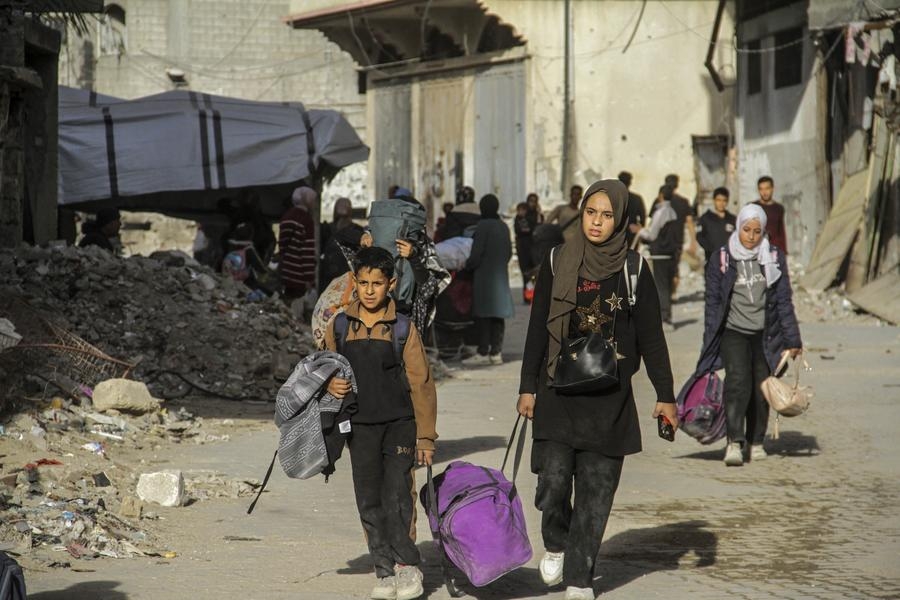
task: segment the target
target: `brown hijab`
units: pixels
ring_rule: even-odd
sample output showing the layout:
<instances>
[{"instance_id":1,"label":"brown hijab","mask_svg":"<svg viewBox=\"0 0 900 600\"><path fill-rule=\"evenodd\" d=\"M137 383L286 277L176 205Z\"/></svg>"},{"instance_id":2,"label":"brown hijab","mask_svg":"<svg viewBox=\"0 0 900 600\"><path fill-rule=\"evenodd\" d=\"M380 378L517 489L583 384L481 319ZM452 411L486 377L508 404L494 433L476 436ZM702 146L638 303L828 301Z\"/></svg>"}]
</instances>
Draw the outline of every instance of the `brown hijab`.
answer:
<instances>
[{"instance_id":1,"label":"brown hijab","mask_svg":"<svg viewBox=\"0 0 900 600\"><path fill-rule=\"evenodd\" d=\"M582 213L588 198L599 192L604 192L610 199L614 216L614 232L606 241L596 245L588 241L580 227L578 235L560 247L553 260L554 272L551 301L547 325L549 333L548 356L548 375L553 378L563 336L568 334L569 315L576 307L577 282L579 277L594 281L601 281L623 270L627 254L626 235L627 226L626 209L628 195L627 188L619 180L602 180L594 183L584 193L580 206Z\"/></svg>"}]
</instances>

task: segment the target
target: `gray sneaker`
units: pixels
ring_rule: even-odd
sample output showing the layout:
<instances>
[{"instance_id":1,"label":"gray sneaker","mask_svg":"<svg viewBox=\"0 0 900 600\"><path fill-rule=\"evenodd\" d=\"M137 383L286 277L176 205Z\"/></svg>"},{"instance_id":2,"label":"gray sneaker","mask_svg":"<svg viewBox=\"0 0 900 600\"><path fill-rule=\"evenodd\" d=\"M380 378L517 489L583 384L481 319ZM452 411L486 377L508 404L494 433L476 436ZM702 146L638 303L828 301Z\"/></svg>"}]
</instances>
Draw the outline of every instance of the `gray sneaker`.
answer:
<instances>
[{"instance_id":1,"label":"gray sneaker","mask_svg":"<svg viewBox=\"0 0 900 600\"><path fill-rule=\"evenodd\" d=\"M395 600L397 597L397 578L393 576L379 578L370 595L371 600Z\"/></svg>"},{"instance_id":2,"label":"gray sneaker","mask_svg":"<svg viewBox=\"0 0 900 600\"><path fill-rule=\"evenodd\" d=\"M724 459L726 466L743 466L743 457L741 443L737 442L731 442L727 444Z\"/></svg>"},{"instance_id":3,"label":"gray sneaker","mask_svg":"<svg viewBox=\"0 0 900 600\"><path fill-rule=\"evenodd\" d=\"M412 600L423 595L424 591L422 583L423 579L423 575L418 567L409 565L397 566L395 568L397 584L396 582L396 600Z\"/></svg>"},{"instance_id":4,"label":"gray sneaker","mask_svg":"<svg viewBox=\"0 0 900 600\"><path fill-rule=\"evenodd\" d=\"M768 455L762 444L755 444L750 446L750 460L752 461L765 460L768 456Z\"/></svg>"},{"instance_id":5,"label":"gray sneaker","mask_svg":"<svg viewBox=\"0 0 900 600\"><path fill-rule=\"evenodd\" d=\"M569 585L566 589L564 600L595 600L595 596L592 588L577 588Z\"/></svg>"}]
</instances>

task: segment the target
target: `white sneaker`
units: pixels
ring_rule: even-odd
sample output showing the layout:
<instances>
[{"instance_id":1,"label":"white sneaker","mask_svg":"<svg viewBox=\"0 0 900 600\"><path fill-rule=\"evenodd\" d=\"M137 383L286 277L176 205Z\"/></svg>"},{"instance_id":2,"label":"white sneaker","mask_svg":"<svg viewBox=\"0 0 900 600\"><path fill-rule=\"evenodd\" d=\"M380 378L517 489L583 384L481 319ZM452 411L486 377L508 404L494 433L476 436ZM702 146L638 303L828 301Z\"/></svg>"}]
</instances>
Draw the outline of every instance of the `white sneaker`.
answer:
<instances>
[{"instance_id":1,"label":"white sneaker","mask_svg":"<svg viewBox=\"0 0 900 600\"><path fill-rule=\"evenodd\" d=\"M423 595L424 591L422 583L423 579L423 575L418 567L410 565L395 566L396 578L396 600L412 600Z\"/></svg>"},{"instance_id":2,"label":"white sneaker","mask_svg":"<svg viewBox=\"0 0 900 600\"><path fill-rule=\"evenodd\" d=\"M743 457L740 442L731 442L727 444L724 459L726 466L742 466L743 462Z\"/></svg>"},{"instance_id":3,"label":"white sneaker","mask_svg":"<svg viewBox=\"0 0 900 600\"><path fill-rule=\"evenodd\" d=\"M561 583L563 576L564 552L552 552L546 551L539 564L539 568L542 580L547 586L553 586Z\"/></svg>"},{"instance_id":4,"label":"white sneaker","mask_svg":"<svg viewBox=\"0 0 900 600\"><path fill-rule=\"evenodd\" d=\"M370 594L370 598L374 600L395 600L397 596L397 585L395 576L389 576L380 578Z\"/></svg>"},{"instance_id":5,"label":"white sneaker","mask_svg":"<svg viewBox=\"0 0 900 600\"><path fill-rule=\"evenodd\" d=\"M501 352L496 354L493 354L489 355L490 364L495 365L502 365L504 361L503 360Z\"/></svg>"},{"instance_id":6,"label":"white sneaker","mask_svg":"<svg viewBox=\"0 0 900 600\"><path fill-rule=\"evenodd\" d=\"M491 363L490 357L487 355L476 354L472 356L461 361L462 365L467 366L481 366L490 365Z\"/></svg>"},{"instance_id":7,"label":"white sneaker","mask_svg":"<svg viewBox=\"0 0 900 600\"><path fill-rule=\"evenodd\" d=\"M762 444L756 444L750 446L750 461L765 460L768 456L768 455Z\"/></svg>"},{"instance_id":8,"label":"white sneaker","mask_svg":"<svg viewBox=\"0 0 900 600\"><path fill-rule=\"evenodd\" d=\"M595 596L592 588L578 588L570 586L566 588L564 600L595 600Z\"/></svg>"}]
</instances>

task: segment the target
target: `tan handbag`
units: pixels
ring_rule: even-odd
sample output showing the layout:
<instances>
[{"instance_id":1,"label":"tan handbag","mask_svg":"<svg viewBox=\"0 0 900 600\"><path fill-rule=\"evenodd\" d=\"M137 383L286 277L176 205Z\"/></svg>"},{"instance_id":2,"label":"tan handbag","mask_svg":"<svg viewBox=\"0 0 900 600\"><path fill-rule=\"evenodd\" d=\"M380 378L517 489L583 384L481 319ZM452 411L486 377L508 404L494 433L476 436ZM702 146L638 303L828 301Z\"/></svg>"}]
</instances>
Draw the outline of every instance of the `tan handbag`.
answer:
<instances>
[{"instance_id":1,"label":"tan handbag","mask_svg":"<svg viewBox=\"0 0 900 600\"><path fill-rule=\"evenodd\" d=\"M767 401L771 407L776 412L773 439L779 439L779 422L780 416L791 417L799 415L807 411L814 393L810 386L800 386L799 382L801 366L795 362L795 376L793 384L786 383L780 378L774 375L769 376L761 384L761 389ZM785 351L774 373L780 373L785 367L790 356L789 352ZM804 370L811 370L804 357L802 363Z\"/></svg>"}]
</instances>

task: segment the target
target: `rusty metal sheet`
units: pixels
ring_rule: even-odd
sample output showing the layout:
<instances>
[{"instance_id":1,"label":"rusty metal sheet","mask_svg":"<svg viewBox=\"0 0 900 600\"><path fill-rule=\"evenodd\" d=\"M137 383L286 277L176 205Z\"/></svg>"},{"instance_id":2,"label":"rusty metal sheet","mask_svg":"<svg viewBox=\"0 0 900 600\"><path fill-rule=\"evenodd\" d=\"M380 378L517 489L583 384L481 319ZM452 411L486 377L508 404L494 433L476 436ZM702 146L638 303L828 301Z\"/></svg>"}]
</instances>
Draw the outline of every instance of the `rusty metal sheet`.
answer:
<instances>
[{"instance_id":1,"label":"rusty metal sheet","mask_svg":"<svg viewBox=\"0 0 900 600\"><path fill-rule=\"evenodd\" d=\"M845 179L835 204L818 238L812 258L805 274L799 282L802 287L813 290L823 290L833 282L852 245L858 234L863 217L869 177L869 172L865 169Z\"/></svg>"},{"instance_id":2,"label":"rusty metal sheet","mask_svg":"<svg viewBox=\"0 0 900 600\"><path fill-rule=\"evenodd\" d=\"M869 283L848 296L849 300L860 308L893 324L900 324L900 273L895 271Z\"/></svg>"}]
</instances>

